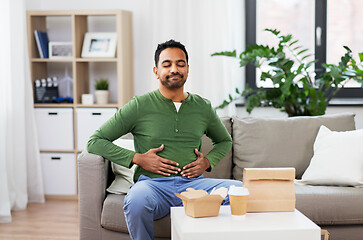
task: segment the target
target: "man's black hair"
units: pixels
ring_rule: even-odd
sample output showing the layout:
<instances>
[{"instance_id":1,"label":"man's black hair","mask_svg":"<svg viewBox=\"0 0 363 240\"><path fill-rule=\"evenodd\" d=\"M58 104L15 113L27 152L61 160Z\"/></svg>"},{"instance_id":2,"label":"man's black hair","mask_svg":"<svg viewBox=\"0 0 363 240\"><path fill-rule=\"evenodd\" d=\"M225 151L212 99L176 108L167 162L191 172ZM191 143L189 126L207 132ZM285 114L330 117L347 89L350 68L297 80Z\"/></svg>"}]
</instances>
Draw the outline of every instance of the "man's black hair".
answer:
<instances>
[{"instance_id":1,"label":"man's black hair","mask_svg":"<svg viewBox=\"0 0 363 240\"><path fill-rule=\"evenodd\" d=\"M178 48L185 52L187 64L188 62L188 54L184 45L179 42L176 41L172 39L170 40L160 44L159 43L155 52L154 58L155 62L155 66L157 67L157 64L159 60L160 53L164 50L168 48Z\"/></svg>"}]
</instances>

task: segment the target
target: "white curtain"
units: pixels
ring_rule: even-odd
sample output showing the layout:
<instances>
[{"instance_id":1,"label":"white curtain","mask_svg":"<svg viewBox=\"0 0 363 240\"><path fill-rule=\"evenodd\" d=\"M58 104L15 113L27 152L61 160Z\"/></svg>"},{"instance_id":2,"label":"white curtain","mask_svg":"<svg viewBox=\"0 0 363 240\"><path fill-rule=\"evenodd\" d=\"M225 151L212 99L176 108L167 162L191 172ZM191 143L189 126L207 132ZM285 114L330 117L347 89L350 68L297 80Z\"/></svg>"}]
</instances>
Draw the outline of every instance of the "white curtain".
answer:
<instances>
[{"instance_id":1,"label":"white curtain","mask_svg":"<svg viewBox=\"0 0 363 240\"><path fill-rule=\"evenodd\" d=\"M147 69L153 69L152 61L154 52L156 48L157 44L172 39L182 42L186 46L189 56L189 64L190 68L189 77L186 84L186 90L200 95L210 100L213 106L219 105L227 98L230 93L234 94L236 86L241 90L244 86L244 70L239 67L239 61L235 59L226 57L211 57L211 53L236 49L238 53L244 49L245 43L245 24L244 1L239 0L149 0L142 9L144 18L143 26L136 26L144 29L143 36L136 36L135 43L143 48L145 59L147 59L149 65ZM136 89L141 85L148 85L146 90L151 91L157 88L158 84L157 80L153 81L149 81L144 79L155 79L151 71L144 76L135 80ZM235 113L234 103L233 103L219 115L231 115Z\"/></svg>"},{"instance_id":2,"label":"white curtain","mask_svg":"<svg viewBox=\"0 0 363 240\"><path fill-rule=\"evenodd\" d=\"M11 210L21 210L26 208L28 202L44 202L43 184L42 180L40 159L36 134L35 121L33 109L32 90L28 58L26 31L26 21L25 0L0 0L0 44L1 48L0 55L0 222L11 222Z\"/></svg>"}]
</instances>

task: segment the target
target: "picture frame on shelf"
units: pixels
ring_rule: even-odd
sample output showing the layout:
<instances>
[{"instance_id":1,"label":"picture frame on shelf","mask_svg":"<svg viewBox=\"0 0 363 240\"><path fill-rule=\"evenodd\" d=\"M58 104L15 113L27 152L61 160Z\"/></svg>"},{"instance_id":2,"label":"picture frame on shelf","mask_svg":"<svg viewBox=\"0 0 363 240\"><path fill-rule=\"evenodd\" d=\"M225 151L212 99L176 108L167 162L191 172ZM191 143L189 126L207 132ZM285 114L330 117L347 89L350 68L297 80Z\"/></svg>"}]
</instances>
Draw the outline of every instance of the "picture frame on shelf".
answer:
<instances>
[{"instance_id":1,"label":"picture frame on shelf","mask_svg":"<svg viewBox=\"0 0 363 240\"><path fill-rule=\"evenodd\" d=\"M116 47L117 33L115 32L87 32L85 35L83 44L82 49L81 57L84 58L101 58L110 58L115 57L116 53Z\"/></svg>"},{"instance_id":2,"label":"picture frame on shelf","mask_svg":"<svg viewBox=\"0 0 363 240\"><path fill-rule=\"evenodd\" d=\"M49 42L49 58L72 58L72 42Z\"/></svg>"}]
</instances>

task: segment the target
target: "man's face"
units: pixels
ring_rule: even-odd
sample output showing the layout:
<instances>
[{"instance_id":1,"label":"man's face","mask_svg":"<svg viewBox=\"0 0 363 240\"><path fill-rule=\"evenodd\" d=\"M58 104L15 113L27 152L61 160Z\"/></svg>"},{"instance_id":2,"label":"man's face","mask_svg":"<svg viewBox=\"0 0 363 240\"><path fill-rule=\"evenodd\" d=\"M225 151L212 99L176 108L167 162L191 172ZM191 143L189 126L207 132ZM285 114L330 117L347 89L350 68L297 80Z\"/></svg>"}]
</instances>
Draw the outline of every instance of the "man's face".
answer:
<instances>
[{"instance_id":1,"label":"man's face","mask_svg":"<svg viewBox=\"0 0 363 240\"><path fill-rule=\"evenodd\" d=\"M188 76L188 66L186 60L186 56L182 49L176 48L168 48L163 50L160 54L159 59L157 66L153 70L155 74L157 79L159 79L162 85L169 89L177 89L183 87L185 83Z\"/></svg>"}]
</instances>

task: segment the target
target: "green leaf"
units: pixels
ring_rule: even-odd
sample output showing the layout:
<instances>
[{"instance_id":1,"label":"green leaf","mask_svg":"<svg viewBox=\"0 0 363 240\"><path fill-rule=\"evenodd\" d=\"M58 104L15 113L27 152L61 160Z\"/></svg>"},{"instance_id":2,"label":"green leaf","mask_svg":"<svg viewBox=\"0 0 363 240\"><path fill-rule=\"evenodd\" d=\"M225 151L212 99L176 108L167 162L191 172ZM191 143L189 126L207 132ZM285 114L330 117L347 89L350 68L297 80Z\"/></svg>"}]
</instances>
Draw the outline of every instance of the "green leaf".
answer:
<instances>
[{"instance_id":1,"label":"green leaf","mask_svg":"<svg viewBox=\"0 0 363 240\"><path fill-rule=\"evenodd\" d=\"M360 62L363 62L363 51L362 53L358 53L360 60Z\"/></svg>"},{"instance_id":2,"label":"green leaf","mask_svg":"<svg viewBox=\"0 0 363 240\"><path fill-rule=\"evenodd\" d=\"M249 62L250 64L250 61L248 60L242 59L240 62L240 67L246 66Z\"/></svg>"},{"instance_id":3,"label":"green leaf","mask_svg":"<svg viewBox=\"0 0 363 240\"><path fill-rule=\"evenodd\" d=\"M341 62L339 62L339 65L340 69L344 69L344 67L346 64L347 63L344 64L343 62L344 60L343 57Z\"/></svg>"},{"instance_id":4,"label":"green leaf","mask_svg":"<svg viewBox=\"0 0 363 240\"><path fill-rule=\"evenodd\" d=\"M300 74L304 66L304 64L300 64L297 70L296 71L297 74Z\"/></svg>"},{"instance_id":5,"label":"green leaf","mask_svg":"<svg viewBox=\"0 0 363 240\"><path fill-rule=\"evenodd\" d=\"M109 81L108 78L102 78L98 79L95 79L95 86L96 90L108 90L109 85Z\"/></svg>"},{"instance_id":6,"label":"green leaf","mask_svg":"<svg viewBox=\"0 0 363 240\"><path fill-rule=\"evenodd\" d=\"M352 52L350 48L346 46L342 46L349 52Z\"/></svg>"},{"instance_id":7,"label":"green leaf","mask_svg":"<svg viewBox=\"0 0 363 240\"><path fill-rule=\"evenodd\" d=\"M345 54L345 55L341 57L341 62L339 62L339 64L340 66L342 62L343 66L346 66L350 59L350 58L349 54ZM342 69L345 67L341 67Z\"/></svg>"},{"instance_id":8,"label":"green leaf","mask_svg":"<svg viewBox=\"0 0 363 240\"><path fill-rule=\"evenodd\" d=\"M307 51L308 51L308 49L304 49L300 51L296 54L299 55Z\"/></svg>"},{"instance_id":9,"label":"green leaf","mask_svg":"<svg viewBox=\"0 0 363 240\"><path fill-rule=\"evenodd\" d=\"M290 34L286 36L282 36L282 39L280 43L285 43L291 40L292 36L291 34Z\"/></svg>"},{"instance_id":10,"label":"green leaf","mask_svg":"<svg viewBox=\"0 0 363 240\"><path fill-rule=\"evenodd\" d=\"M293 41L293 42L289 44L290 47L294 44L298 42L298 40L297 40Z\"/></svg>"},{"instance_id":11,"label":"green leaf","mask_svg":"<svg viewBox=\"0 0 363 240\"><path fill-rule=\"evenodd\" d=\"M281 32L276 29L270 29L267 28L263 30L269 32L270 32L277 36L280 34L280 33Z\"/></svg>"},{"instance_id":12,"label":"green leaf","mask_svg":"<svg viewBox=\"0 0 363 240\"><path fill-rule=\"evenodd\" d=\"M313 64L317 61L316 60L312 60L314 61L309 61L311 62L307 63L306 68L307 69Z\"/></svg>"},{"instance_id":13,"label":"green leaf","mask_svg":"<svg viewBox=\"0 0 363 240\"><path fill-rule=\"evenodd\" d=\"M266 99L272 100L280 97L282 92L281 91L280 89L276 88L268 90L266 92Z\"/></svg>"},{"instance_id":14,"label":"green leaf","mask_svg":"<svg viewBox=\"0 0 363 240\"><path fill-rule=\"evenodd\" d=\"M227 51L217 52L210 55L213 56L225 56L232 57L236 57L236 50L231 51L233 52Z\"/></svg>"},{"instance_id":15,"label":"green leaf","mask_svg":"<svg viewBox=\"0 0 363 240\"><path fill-rule=\"evenodd\" d=\"M280 74L279 72L274 75L272 76L271 74L269 78L271 79L274 84L282 84L281 80L283 79L284 75L282 72Z\"/></svg>"},{"instance_id":16,"label":"green leaf","mask_svg":"<svg viewBox=\"0 0 363 240\"><path fill-rule=\"evenodd\" d=\"M315 54L309 54L305 56L301 59L303 61L305 59L314 55Z\"/></svg>"},{"instance_id":17,"label":"green leaf","mask_svg":"<svg viewBox=\"0 0 363 240\"><path fill-rule=\"evenodd\" d=\"M287 61L287 62L283 64L283 68L286 74L287 73L291 73L291 69L294 64L294 62L290 60Z\"/></svg>"}]
</instances>

